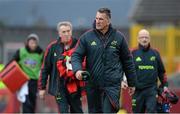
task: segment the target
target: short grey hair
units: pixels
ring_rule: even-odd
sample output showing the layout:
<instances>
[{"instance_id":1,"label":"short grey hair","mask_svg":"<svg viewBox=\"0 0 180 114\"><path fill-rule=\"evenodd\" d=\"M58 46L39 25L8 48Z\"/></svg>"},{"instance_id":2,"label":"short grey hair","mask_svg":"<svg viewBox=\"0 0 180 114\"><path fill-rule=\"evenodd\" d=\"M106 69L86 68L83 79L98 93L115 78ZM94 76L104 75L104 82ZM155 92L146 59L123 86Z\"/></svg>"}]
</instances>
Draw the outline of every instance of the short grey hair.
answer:
<instances>
[{"instance_id":1,"label":"short grey hair","mask_svg":"<svg viewBox=\"0 0 180 114\"><path fill-rule=\"evenodd\" d=\"M72 26L71 22L67 21L62 21L63 22L59 22L57 25L57 29L59 32L59 28L62 26L69 26L71 29L72 31Z\"/></svg>"}]
</instances>

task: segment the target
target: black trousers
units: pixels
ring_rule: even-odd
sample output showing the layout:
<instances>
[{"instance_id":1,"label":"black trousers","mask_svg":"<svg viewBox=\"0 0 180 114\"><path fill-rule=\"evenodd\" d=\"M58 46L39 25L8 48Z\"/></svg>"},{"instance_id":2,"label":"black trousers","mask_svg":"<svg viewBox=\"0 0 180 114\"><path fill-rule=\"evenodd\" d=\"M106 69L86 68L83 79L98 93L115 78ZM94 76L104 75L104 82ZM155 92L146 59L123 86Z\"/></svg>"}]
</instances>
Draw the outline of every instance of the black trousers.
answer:
<instances>
[{"instance_id":1,"label":"black trousers","mask_svg":"<svg viewBox=\"0 0 180 114\"><path fill-rule=\"evenodd\" d=\"M157 99L156 97L157 93L157 87L156 86L152 87L146 88L142 90L136 90L134 96L133 94L132 104L133 112L136 113L156 113Z\"/></svg>"},{"instance_id":2,"label":"black trousers","mask_svg":"<svg viewBox=\"0 0 180 114\"><path fill-rule=\"evenodd\" d=\"M117 113L118 111L119 110L115 109L111 103L109 98L105 92L101 89L97 87L89 86L87 86L87 95L88 105L88 109L89 113Z\"/></svg>"},{"instance_id":3,"label":"black trousers","mask_svg":"<svg viewBox=\"0 0 180 114\"><path fill-rule=\"evenodd\" d=\"M82 108L81 99L80 101L81 95L80 91L77 92L72 94L69 93L64 85L60 85L59 91L56 97L55 98L58 105L59 114L60 113L83 113Z\"/></svg>"},{"instance_id":4,"label":"black trousers","mask_svg":"<svg viewBox=\"0 0 180 114\"><path fill-rule=\"evenodd\" d=\"M26 95L26 99L25 103L22 104L22 107L23 113L34 113L35 111L36 105L37 91L37 80L31 80L33 79L29 80L28 85L28 89L29 93L30 94Z\"/></svg>"}]
</instances>

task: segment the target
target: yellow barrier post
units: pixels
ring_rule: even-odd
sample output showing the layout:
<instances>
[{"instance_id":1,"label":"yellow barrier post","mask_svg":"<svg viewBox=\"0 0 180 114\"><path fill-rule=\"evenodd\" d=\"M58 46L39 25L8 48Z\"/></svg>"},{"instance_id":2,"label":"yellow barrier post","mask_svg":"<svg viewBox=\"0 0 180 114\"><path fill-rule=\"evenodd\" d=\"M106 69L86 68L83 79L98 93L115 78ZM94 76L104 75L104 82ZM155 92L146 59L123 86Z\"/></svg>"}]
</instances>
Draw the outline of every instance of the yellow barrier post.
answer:
<instances>
[{"instance_id":1,"label":"yellow barrier post","mask_svg":"<svg viewBox=\"0 0 180 114\"><path fill-rule=\"evenodd\" d=\"M167 73L172 73L174 64L175 49L175 28L172 26L171 26L167 28L167 42L166 47L167 45L166 49L167 47Z\"/></svg>"},{"instance_id":2,"label":"yellow barrier post","mask_svg":"<svg viewBox=\"0 0 180 114\"><path fill-rule=\"evenodd\" d=\"M138 25L137 24L133 25L130 29L130 47L132 48L137 47L138 42L137 41L137 36L140 29L143 28L141 25Z\"/></svg>"}]
</instances>

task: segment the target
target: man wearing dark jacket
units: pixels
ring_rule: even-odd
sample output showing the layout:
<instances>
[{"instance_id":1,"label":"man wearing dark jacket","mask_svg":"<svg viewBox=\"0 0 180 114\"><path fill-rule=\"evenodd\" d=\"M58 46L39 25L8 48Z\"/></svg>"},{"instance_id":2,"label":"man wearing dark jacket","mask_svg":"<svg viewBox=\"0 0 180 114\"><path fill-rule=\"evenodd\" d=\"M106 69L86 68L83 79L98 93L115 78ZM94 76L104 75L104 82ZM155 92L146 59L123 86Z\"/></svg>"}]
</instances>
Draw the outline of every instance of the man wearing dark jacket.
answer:
<instances>
[{"instance_id":1,"label":"man wearing dark jacket","mask_svg":"<svg viewBox=\"0 0 180 114\"><path fill-rule=\"evenodd\" d=\"M82 80L82 73L83 73L81 64L86 55L86 69L91 75L87 85L88 108L90 113L101 112L114 113L118 111L119 109L120 87L124 71L125 72L128 82L130 94L133 94L135 89L135 84L136 74L134 65L132 57L125 39L123 35L119 32L111 27L110 21L111 15L111 11L107 8L102 8L97 11L95 22L93 29L85 33L80 39L78 43L75 51L72 56L72 63L73 69L76 74L76 79Z\"/></svg>"},{"instance_id":2,"label":"man wearing dark jacket","mask_svg":"<svg viewBox=\"0 0 180 114\"><path fill-rule=\"evenodd\" d=\"M70 22L65 22L59 22L57 26L57 28L59 36L57 40L49 44L46 50L42 67L40 75L39 86L40 91L39 92L40 98L44 98L46 87L47 81L49 76L49 91L48 91L51 95L55 96L56 101L58 105L59 112L62 113L68 113L69 111L69 105L70 107L70 112L78 113L82 113L81 103L80 98L81 96L79 91L73 95L69 93L66 87L66 81L64 77L60 77L59 72L57 68L57 64L58 60L64 60L65 58L63 54L66 51L70 50L75 47L77 40L73 38L72 37L72 26ZM61 74L63 73L61 72L60 72Z\"/></svg>"},{"instance_id":3,"label":"man wearing dark jacket","mask_svg":"<svg viewBox=\"0 0 180 114\"><path fill-rule=\"evenodd\" d=\"M137 73L137 82L135 94L133 96L132 102L133 112L136 113L145 113L143 112L151 113L155 113L156 111L156 107L157 99L156 101L157 89L157 81L158 77L161 83L163 87L164 85L164 89L167 89L168 84L167 82L167 78L165 74L165 71L164 66L159 53L158 51L150 47L150 36L148 31L144 29L143 29L139 31L138 36L139 47L138 48L133 50L132 52L136 69Z\"/></svg>"},{"instance_id":4,"label":"man wearing dark jacket","mask_svg":"<svg viewBox=\"0 0 180 114\"><path fill-rule=\"evenodd\" d=\"M16 52L11 61L15 60L20 66L23 71L29 76L30 80L28 82L28 95L26 95L26 99L24 103L22 105L23 108L22 109L23 113L33 113L35 112L36 104L37 87L38 77L39 79L39 74L43 58L43 50L38 46L39 38L36 34L32 33L27 38L27 40L25 44L25 47L21 48Z\"/></svg>"}]
</instances>

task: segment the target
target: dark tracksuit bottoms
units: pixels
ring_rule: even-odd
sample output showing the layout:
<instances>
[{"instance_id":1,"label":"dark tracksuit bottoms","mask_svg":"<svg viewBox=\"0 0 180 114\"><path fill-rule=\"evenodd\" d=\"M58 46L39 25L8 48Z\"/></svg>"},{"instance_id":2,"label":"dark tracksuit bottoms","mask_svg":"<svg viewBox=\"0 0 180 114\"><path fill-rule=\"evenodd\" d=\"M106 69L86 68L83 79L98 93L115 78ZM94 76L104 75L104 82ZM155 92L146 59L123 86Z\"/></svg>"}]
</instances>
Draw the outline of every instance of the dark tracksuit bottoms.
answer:
<instances>
[{"instance_id":1,"label":"dark tracksuit bottoms","mask_svg":"<svg viewBox=\"0 0 180 114\"><path fill-rule=\"evenodd\" d=\"M135 94L133 95L132 104L132 108L134 113L145 113L143 112L152 113L156 113L154 112L156 109L156 105L157 101L156 97L157 93L157 88L156 86L152 86L154 87L150 87L145 89L140 90L136 90Z\"/></svg>"},{"instance_id":2,"label":"dark tracksuit bottoms","mask_svg":"<svg viewBox=\"0 0 180 114\"><path fill-rule=\"evenodd\" d=\"M36 105L37 91L37 80L35 80L31 79L30 81L29 79L28 86L28 92L29 92L27 96L26 94L26 99L25 103L22 104L22 107L23 113L34 113L35 111Z\"/></svg>"},{"instance_id":3,"label":"dark tracksuit bottoms","mask_svg":"<svg viewBox=\"0 0 180 114\"><path fill-rule=\"evenodd\" d=\"M83 113L82 108L80 107L82 107L80 98L81 96L81 95L80 91L70 94L69 93L66 87L62 84L60 84L59 87L58 91L59 91L56 97L55 98L58 105L58 109L60 113ZM70 108L70 112L69 110Z\"/></svg>"},{"instance_id":4,"label":"dark tracksuit bottoms","mask_svg":"<svg viewBox=\"0 0 180 114\"><path fill-rule=\"evenodd\" d=\"M89 84L86 89L87 89L87 93L88 105L88 109L90 113L104 113L102 112L110 113L114 113L118 112L118 110L114 108L107 95L102 88L97 87L93 86L89 86Z\"/></svg>"}]
</instances>

